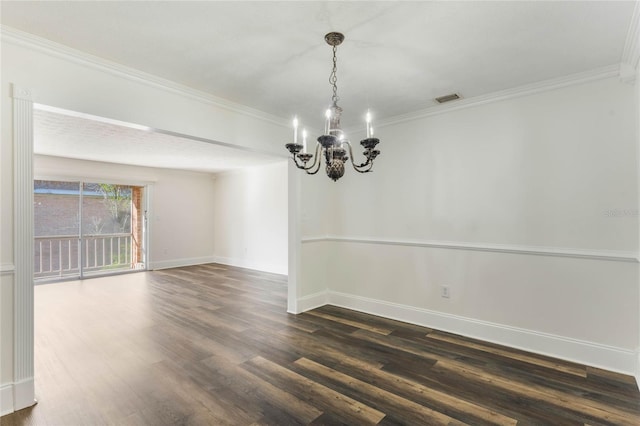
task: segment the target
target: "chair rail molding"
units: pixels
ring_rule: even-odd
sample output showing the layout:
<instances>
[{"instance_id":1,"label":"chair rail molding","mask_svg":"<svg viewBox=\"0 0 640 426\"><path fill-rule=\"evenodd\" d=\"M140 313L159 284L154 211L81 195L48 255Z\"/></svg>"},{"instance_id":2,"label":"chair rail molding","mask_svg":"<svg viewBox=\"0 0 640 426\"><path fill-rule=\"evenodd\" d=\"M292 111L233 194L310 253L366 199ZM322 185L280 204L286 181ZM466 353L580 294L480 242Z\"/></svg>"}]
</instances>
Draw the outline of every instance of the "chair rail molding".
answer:
<instances>
[{"instance_id":1,"label":"chair rail molding","mask_svg":"<svg viewBox=\"0 0 640 426\"><path fill-rule=\"evenodd\" d=\"M609 250L591 250L574 248L527 246L504 244L440 241L432 240L375 239L371 238L342 236L315 236L301 239L303 244L326 242L365 244L398 246L428 248L492 252L512 254L577 258L593 260L640 263L640 253L633 251Z\"/></svg>"},{"instance_id":2,"label":"chair rail molding","mask_svg":"<svg viewBox=\"0 0 640 426\"><path fill-rule=\"evenodd\" d=\"M31 89L12 84L13 109L14 191L14 291L14 352L13 409L18 410L35 404L34 375L34 313L33 254L33 104Z\"/></svg>"},{"instance_id":3,"label":"chair rail molding","mask_svg":"<svg viewBox=\"0 0 640 426\"><path fill-rule=\"evenodd\" d=\"M15 271L15 267L14 265L9 263L4 263L6 264L0 264L0 276L9 275L13 275Z\"/></svg>"}]
</instances>

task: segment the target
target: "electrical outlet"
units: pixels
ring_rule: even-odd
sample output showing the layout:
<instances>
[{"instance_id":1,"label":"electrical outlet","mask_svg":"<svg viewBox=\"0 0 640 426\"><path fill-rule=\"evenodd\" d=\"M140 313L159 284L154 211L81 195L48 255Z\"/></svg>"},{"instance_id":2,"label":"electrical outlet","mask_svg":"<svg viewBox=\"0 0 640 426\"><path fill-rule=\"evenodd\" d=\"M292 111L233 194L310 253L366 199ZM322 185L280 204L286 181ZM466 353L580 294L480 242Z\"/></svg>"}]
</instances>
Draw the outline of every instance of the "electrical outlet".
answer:
<instances>
[{"instance_id":1,"label":"electrical outlet","mask_svg":"<svg viewBox=\"0 0 640 426\"><path fill-rule=\"evenodd\" d=\"M447 286L441 286L441 297L444 298L450 298L450 288Z\"/></svg>"}]
</instances>

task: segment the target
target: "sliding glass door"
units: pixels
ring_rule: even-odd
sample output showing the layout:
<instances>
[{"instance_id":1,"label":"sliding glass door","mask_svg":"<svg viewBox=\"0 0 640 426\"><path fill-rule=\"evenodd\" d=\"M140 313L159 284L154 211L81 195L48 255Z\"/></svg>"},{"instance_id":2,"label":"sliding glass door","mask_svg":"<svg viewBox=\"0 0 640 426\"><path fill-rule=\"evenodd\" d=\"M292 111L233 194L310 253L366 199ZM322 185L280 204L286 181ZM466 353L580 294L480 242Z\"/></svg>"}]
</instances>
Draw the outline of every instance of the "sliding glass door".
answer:
<instances>
[{"instance_id":1,"label":"sliding glass door","mask_svg":"<svg viewBox=\"0 0 640 426\"><path fill-rule=\"evenodd\" d=\"M78 208L79 208L80 182L64 182L34 181L34 188L34 279L40 279L54 277L61 278L78 276L80 272L79 253L80 238Z\"/></svg>"},{"instance_id":2,"label":"sliding glass door","mask_svg":"<svg viewBox=\"0 0 640 426\"><path fill-rule=\"evenodd\" d=\"M90 276L145 268L144 224L144 187L92 182L68 182L36 180L34 184L35 242L34 265L34 279L39 280L61 279Z\"/></svg>"}]
</instances>

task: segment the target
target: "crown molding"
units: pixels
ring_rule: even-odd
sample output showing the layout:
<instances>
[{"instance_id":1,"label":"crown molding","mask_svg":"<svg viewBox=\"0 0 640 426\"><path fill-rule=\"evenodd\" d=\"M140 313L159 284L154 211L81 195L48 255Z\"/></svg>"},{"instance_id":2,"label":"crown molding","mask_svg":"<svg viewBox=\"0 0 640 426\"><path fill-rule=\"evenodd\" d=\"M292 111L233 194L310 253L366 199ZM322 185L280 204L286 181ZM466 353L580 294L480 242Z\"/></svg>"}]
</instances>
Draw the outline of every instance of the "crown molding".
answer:
<instances>
[{"instance_id":1,"label":"crown molding","mask_svg":"<svg viewBox=\"0 0 640 426\"><path fill-rule=\"evenodd\" d=\"M112 75L140 83L194 100L284 127L290 127L288 120L210 94L163 78L158 76L140 71L78 50L10 27L0 25L0 38L3 42L7 42L52 56L108 73Z\"/></svg>"},{"instance_id":2,"label":"crown molding","mask_svg":"<svg viewBox=\"0 0 640 426\"><path fill-rule=\"evenodd\" d=\"M128 67L10 27L0 25L0 38L5 41L89 67L191 99L255 118L283 127L290 127L288 120L188 87L157 76ZM607 78L621 76L622 80L627 82L633 79L627 71L632 63L633 68L637 67L640 47L638 43L640 14L640 3L636 3L624 50L622 63L575 74L534 83L461 100L448 104L431 106L420 110L379 121L376 127L382 127L419 119L504 100L520 97ZM353 128L348 131L361 130Z\"/></svg>"},{"instance_id":3,"label":"crown molding","mask_svg":"<svg viewBox=\"0 0 640 426\"><path fill-rule=\"evenodd\" d=\"M397 116L378 122L376 127L382 127L425 118L437 115L496 102L530 95L608 78L620 76L620 64L612 65L566 76L542 81L526 85L469 98L462 99L448 104L431 106L414 112Z\"/></svg>"},{"instance_id":4,"label":"crown molding","mask_svg":"<svg viewBox=\"0 0 640 426\"><path fill-rule=\"evenodd\" d=\"M637 69L640 61L640 1L636 1L625 43L621 63L630 65L633 69Z\"/></svg>"}]
</instances>

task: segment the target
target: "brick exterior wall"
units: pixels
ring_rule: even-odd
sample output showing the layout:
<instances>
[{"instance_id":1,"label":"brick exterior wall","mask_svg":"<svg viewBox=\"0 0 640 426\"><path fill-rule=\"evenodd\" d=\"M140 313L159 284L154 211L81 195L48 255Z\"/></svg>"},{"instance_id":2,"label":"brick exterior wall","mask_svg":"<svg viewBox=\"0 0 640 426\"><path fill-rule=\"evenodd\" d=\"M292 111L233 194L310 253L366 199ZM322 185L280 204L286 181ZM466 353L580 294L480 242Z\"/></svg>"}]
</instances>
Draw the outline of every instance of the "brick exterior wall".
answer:
<instances>
[{"instance_id":1,"label":"brick exterior wall","mask_svg":"<svg viewBox=\"0 0 640 426\"><path fill-rule=\"evenodd\" d=\"M79 231L79 195L53 194L35 194L34 196L34 236L71 235L77 235ZM105 207L103 196L83 196L83 232L87 234L128 232L130 230L121 231Z\"/></svg>"},{"instance_id":2,"label":"brick exterior wall","mask_svg":"<svg viewBox=\"0 0 640 426\"><path fill-rule=\"evenodd\" d=\"M132 206L131 221L133 240L134 247L132 263L135 264L141 262L143 258L142 245L144 212L142 204L143 187L132 187Z\"/></svg>"}]
</instances>

